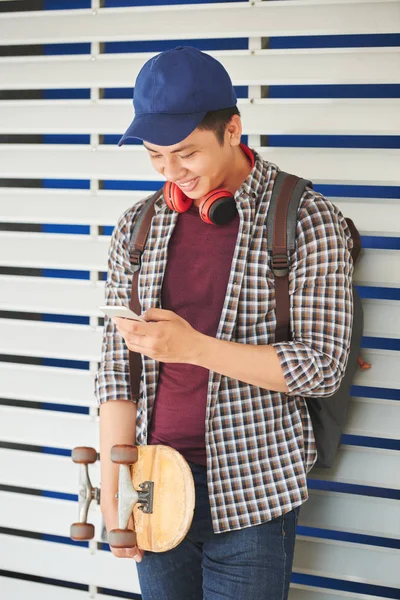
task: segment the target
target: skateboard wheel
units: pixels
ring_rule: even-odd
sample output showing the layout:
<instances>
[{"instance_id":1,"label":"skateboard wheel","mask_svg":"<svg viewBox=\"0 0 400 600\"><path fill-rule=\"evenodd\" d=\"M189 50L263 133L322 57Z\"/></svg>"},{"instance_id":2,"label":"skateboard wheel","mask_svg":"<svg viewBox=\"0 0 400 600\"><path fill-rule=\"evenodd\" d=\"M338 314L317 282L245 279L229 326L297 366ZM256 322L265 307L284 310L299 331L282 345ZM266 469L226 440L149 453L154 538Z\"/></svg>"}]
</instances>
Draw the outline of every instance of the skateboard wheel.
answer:
<instances>
[{"instance_id":1,"label":"skateboard wheel","mask_svg":"<svg viewBox=\"0 0 400 600\"><path fill-rule=\"evenodd\" d=\"M132 548L137 545L137 541L136 534L133 530L125 529L116 529L111 531L110 530L108 537L109 545L114 548Z\"/></svg>"},{"instance_id":2,"label":"skateboard wheel","mask_svg":"<svg viewBox=\"0 0 400 600\"><path fill-rule=\"evenodd\" d=\"M94 448L86 447L75 447L72 451L72 455L71 455L73 462L81 464L91 464L96 462L97 458L97 453Z\"/></svg>"},{"instance_id":3,"label":"skateboard wheel","mask_svg":"<svg viewBox=\"0 0 400 600\"><path fill-rule=\"evenodd\" d=\"M71 525L70 531L70 535L71 539L79 541L90 540L94 538L94 534L95 530L93 524L87 523L75 523Z\"/></svg>"},{"instance_id":4,"label":"skateboard wheel","mask_svg":"<svg viewBox=\"0 0 400 600\"><path fill-rule=\"evenodd\" d=\"M130 465L136 463L138 459L138 447L131 445L114 445L111 449L111 461L115 463L120 464Z\"/></svg>"}]
</instances>

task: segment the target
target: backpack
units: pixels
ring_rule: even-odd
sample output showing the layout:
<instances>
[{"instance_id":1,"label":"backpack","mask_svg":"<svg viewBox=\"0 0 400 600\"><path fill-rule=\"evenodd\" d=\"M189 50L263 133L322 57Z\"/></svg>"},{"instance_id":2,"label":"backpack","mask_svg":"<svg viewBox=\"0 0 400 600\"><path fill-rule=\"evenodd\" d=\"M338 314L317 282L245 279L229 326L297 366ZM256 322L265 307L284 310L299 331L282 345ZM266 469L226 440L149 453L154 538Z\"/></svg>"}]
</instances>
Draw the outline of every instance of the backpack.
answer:
<instances>
[{"instance_id":1,"label":"backpack","mask_svg":"<svg viewBox=\"0 0 400 600\"><path fill-rule=\"evenodd\" d=\"M289 271L290 267L289 256L295 250L297 214L299 204L305 189L314 187L310 181L280 171L275 179L266 223L267 231L267 245L271 258L271 266L275 280L276 306L276 342L291 341L290 325ZM341 439L350 401L350 393L357 366L358 365L364 370L371 366L359 357L363 330L363 309L357 289L353 286L353 321L349 356L346 368L339 387L333 395L321 397L305 397L313 428L317 453L317 460L313 468L332 468ZM350 218L345 218L353 241L352 257L354 265L359 257L362 246L359 232Z\"/></svg>"},{"instance_id":2,"label":"backpack","mask_svg":"<svg viewBox=\"0 0 400 600\"><path fill-rule=\"evenodd\" d=\"M290 308L289 285L290 253L295 250L297 214L299 204L306 187L313 188L310 181L280 171L275 178L270 204L266 221L267 245L271 258L271 266L275 281L276 305L276 342L290 341ZM363 328L363 312L360 298L353 284L353 296L354 314L349 357L346 369L339 388L332 396L305 398L312 423L317 451L317 461L313 467L329 468L333 466L335 456L340 443L350 400L350 391L358 362L362 369L371 367L368 363L364 363L359 357ZM133 227L129 249L133 275L130 308L140 315L141 310L138 294L138 280L140 268L140 262L155 211L154 204L162 194L162 189L147 198ZM142 365L140 354L129 351L130 385L132 399L137 402L139 398L140 378ZM353 241L352 259L355 264L361 250L361 241L359 233L351 219L346 218Z\"/></svg>"}]
</instances>

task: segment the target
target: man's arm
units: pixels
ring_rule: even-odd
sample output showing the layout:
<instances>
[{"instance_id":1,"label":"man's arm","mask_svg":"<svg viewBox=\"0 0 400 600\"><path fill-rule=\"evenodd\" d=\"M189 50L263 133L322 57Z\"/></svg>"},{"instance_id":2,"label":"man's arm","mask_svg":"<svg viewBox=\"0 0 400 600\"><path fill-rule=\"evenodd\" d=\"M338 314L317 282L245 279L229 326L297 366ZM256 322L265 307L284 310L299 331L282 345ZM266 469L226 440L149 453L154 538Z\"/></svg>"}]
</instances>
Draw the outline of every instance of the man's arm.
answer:
<instances>
[{"instance_id":1,"label":"man's arm","mask_svg":"<svg viewBox=\"0 0 400 600\"><path fill-rule=\"evenodd\" d=\"M115 495L118 490L118 481L119 465L112 462L110 458L110 451L113 446L119 444L135 445L136 417L136 405L132 402L124 400L103 403L100 408L100 456L101 478L101 509L107 532L119 528L118 515L118 502ZM114 555L119 558L134 558L139 563L144 552L135 547L127 548L111 549ZM126 528L134 529L132 516Z\"/></svg>"},{"instance_id":2,"label":"man's arm","mask_svg":"<svg viewBox=\"0 0 400 600\"><path fill-rule=\"evenodd\" d=\"M229 342L203 335L198 347L198 356L193 363L231 378L246 382L264 389L281 392L288 392L281 365L275 350L271 345L252 345Z\"/></svg>"},{"instance_id":3,"label":"man's arm","mask_svg":"<svg viewBox=\"0 0 400 600\"><path fill-rule=\"evenodd\" d=\"M118 503L115 495L118 490L118 481L119 465L111 463L110 454L112 446L119 444L135 445L136 441L136 405L131 401L129 379L129 359L128 350L110 318L105 316L104 323L100 365L95 377L95 393L100 410L100 457L101 479L101 508L107 531L118 528ZM128 244L130 235L131 209L122 215L113 232L109 248L107 281L105 287L105 303L111 305L129 305L132 276L128 250ZM129 549L112 549L113 554L118 557L138 559L143 554L136 548ZM133 525L131 520L127 527L132 529Z\"/></svg>"},{"instance_id":4,"label":"man's arm","mask_svg":"<svg viewBox=\"0 0 400 600\"><path fill-rule=\"evenodd\" d=\"M346 222L338 209L321 196L306 191L300 206L296 231L296 251L294 255L289 276L289 289L291 297L291 329L293 333L292 341L274 343L267 346L253 346L231 343L209 338L203 340L197 364L220 373L269 390L284 392L292 395L331 396L338 388L348 360L353 313L352 284L353 263L350 252L352 246Z\"/></svg>"},{"instance_id":5,"label":"man's arm","mask_svg":"<svg viewBox=\"0 0 400 600\"><path fill-rule=\"evenodd\" d=\"M118 504L115 495L118 490L118 479L119 465L111 462L110 455L111 448L115 445L120 444L135 445L136 417L136 406L133 402L120 400L122 401L112 401L103 403L100 407L100 453L101 459L100 463L101 471L101 508L104 516L107 514L109 522L106 522L107 530L118 528L118 522L111 522L117 509Z\"/></svg>"}]
</instances>

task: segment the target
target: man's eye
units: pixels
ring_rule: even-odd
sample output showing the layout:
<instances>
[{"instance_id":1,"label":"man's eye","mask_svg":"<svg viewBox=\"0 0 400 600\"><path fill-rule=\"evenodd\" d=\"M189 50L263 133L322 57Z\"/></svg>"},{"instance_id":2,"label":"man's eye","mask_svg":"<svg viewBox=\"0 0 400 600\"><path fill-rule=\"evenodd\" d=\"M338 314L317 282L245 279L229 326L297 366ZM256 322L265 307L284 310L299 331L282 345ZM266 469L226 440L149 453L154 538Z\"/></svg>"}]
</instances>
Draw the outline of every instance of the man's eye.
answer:
<instances>
[{"instance_id":1,"label":"man's eye","mask_svg":"<svg viewBox=\"0 0 400 600\"><path fill-rule=\"evenodd\" d=\"M186 159L191 157L195 155L196 152L193 152L189 154L184 156L181 156L182 159Z\"/></svg>"}]
</instances>

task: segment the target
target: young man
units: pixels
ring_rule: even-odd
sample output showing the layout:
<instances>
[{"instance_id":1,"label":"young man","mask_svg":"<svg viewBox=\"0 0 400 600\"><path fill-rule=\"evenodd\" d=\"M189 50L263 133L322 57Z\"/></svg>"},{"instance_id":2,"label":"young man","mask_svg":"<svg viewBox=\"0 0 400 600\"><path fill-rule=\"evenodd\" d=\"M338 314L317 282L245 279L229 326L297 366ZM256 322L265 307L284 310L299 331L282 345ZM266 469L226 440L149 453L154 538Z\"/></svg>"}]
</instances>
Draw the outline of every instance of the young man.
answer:
<instances>
[{"instance_id":1,"label":"young man","mask_svg":"<svg viewBox=\"0 0 400 600\"><path fill-rule=\"evenodd\" d=\"M116 556L136 558L143 600L209 600L241 598L283 600L287 598L292 565L298 509L307 498L306 476L316 459L314 439L304 396L330 396L338 387L347 361L352 320L352 242L346 223L338 209L320 195L307 188L298 211L296 250L291 260L290 281L292 341L275 343L275 292L266 243L265 219L278 167L240 144L242 127L230 78L219 62L191 47L181 47L158 54L144 65L137 78L134 98L135 118L120 142L133 136L142 140L154 167L172 185L156 203L156 212L142 260L139 293L146 324L117 318L105 320L101 366L96 377L96 393L100 407L102 492L102 510L108 531L117 527L117 469L109 459L112 444L167 444L179 450L189 462L196 485L196 509L188 536L173 550L163 553L143 553L138 549L112 550ZM111 240L106 288L106 304L129 304L132 276L128 250L132 226L144 202L140 202L123 214L116 227ZM223 188L228 199L220 224L211 224L198 213L210 191ZM142 354L143 368L140 398L137 406L130 401L128 359L128 349Z\"/></svg>"}]
</instances>

